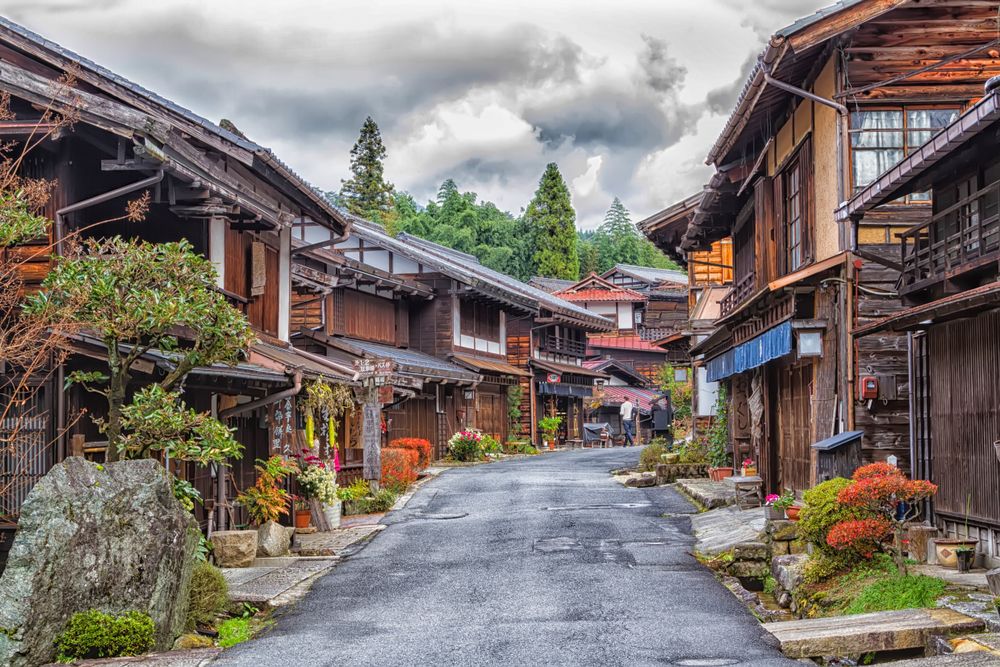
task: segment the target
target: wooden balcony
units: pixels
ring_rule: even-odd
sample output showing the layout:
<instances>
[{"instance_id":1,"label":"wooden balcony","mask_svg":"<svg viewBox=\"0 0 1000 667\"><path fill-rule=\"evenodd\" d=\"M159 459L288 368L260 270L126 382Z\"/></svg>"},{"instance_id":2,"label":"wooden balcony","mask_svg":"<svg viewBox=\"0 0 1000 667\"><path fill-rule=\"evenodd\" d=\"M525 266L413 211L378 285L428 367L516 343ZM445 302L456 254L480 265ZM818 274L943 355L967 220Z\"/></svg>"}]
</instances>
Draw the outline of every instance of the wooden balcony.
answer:
<instances>
[{"instance_id":1,"label":"wooden balcony","mask_svg":"<svg viewBox=\"0 0 1000 667\"><path fill-rule=\"evenodd\" d=\"M754 290L755 281L755 277L753 273L749 273L735 281L731 289L722 300L720 304L720 311L722 318L733 312L743 301L751 296Z\"/></svg>"},{"instance_id":2,"label":"wooden balcony","mask_svg":"<svg viewBox=\"0 0 1000 667\"><path fill-rule=\"evenodd\" d=\"M986 271L997 272L997 263L1000 258L1000 181L993 183L938 212L928 221L901 234L902 256L904 268L901 278L900 294L907 294L941 285L948 281L957 281L955 288L961 288L962 279Z\"/></svg>"},{"instance_id":3,"label":"wooden balcony","mask_svg":"<svg viewBox=\"0 0 1000 667\"><path fill-rule=\"evenodd\" d=\"M581 357L585 356L586 352L586 342L563 337L551 336L545 336L542 345L542 350L550 353Z\"/></svg>"}]
</instances>

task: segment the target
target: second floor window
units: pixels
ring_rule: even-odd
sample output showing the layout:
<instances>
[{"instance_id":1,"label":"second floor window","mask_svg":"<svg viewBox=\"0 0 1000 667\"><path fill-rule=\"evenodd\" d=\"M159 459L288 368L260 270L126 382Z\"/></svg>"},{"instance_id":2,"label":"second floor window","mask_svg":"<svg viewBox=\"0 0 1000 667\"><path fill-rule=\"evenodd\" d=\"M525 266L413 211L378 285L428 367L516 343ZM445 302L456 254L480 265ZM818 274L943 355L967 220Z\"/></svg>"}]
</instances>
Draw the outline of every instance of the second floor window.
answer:
<instances>
[{"instance_id":1,"label":"second floor window","mask_svg":"<svg viewBox=\"0 0 1000 667\"><path fill-rule=\"evenodd\" d=\"M805 264L807 259L805 249L805 237L806 232L803 213L802 178L801 161L797 159L783 174L784 211L785 237L787 243L786 266L787 272L795 271Z\"/></svg>"},{"instance_id":2,"label":"second floor window","mask_svg":"<svg viewBox=\"0 0 1000 667\"><path fill-rule=\"evenodd\" d=\"M883 173L930 139L942 128L951 123L959 114L959 108L925 108L897 107L869 109L852 112L850 121L852 184L855 193L867 186ZM926 192L909 194L903 203L930 201L930 194Z\"/></svg>"}]
</instances>

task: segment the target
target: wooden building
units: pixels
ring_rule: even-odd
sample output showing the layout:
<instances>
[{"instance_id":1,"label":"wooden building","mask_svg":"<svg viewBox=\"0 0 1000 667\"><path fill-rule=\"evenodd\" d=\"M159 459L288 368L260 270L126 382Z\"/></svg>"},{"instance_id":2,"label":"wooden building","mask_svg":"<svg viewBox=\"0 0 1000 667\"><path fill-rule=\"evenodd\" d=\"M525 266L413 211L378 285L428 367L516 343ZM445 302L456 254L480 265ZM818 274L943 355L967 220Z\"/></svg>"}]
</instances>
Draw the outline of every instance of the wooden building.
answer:
<instances>
[{"instance_id":1,"label":"wooden building","mask_svg":"<svg viewBox=\"0 0 1000 667\"><path fill-rule=\"evenodd\" d=\"M837 211L839 221L859 229L871 215L877 218L901 199L930 191L934 202L927 218L899 234L898 255L902 264L897 287L906 309L867 322L853 332L858 342L892 335L905 337L908 362L910 448L914 474L940 485L932 501L933 518L946 535L978 538L979 548L995 567L1000 561L1000 320L1000 157L997 137L1000 130L1000 93L993 90L924 146L857 193Z\"/></svg>"},{"instance_id":2,"label":"wooden building","mask_svg":"<svg viewBox=\"0 0 1000 667\"><path fill-rule=\"evenodd\" d=\"M704 252L723 239L732 237L734 277L713 331L691 350L705 363L709 380L727 382L736 420L732 434L739 454L756 458L769 490L809 488L817 480L813 443L848 430L863 430L862 454L867 462L895 455L904 469L910 469L905 338L891 334L853 341L851 329L902 307L892 288L896 276L884 261L899 264L898 234L931 215L930 195L922 191L907 195L852 229L834 219L834 209L884 170L910 154L981 94L982 81L1000 71L995 52L996 3L967 3L860 0L833 5L776 32L750 74L730 118L707 158L716 169L681 236L660 237L685 253ZM861 400L860 378L879 378L875 399Z\"/></svg>"},{"instance_id":3,"label":"wooden building","mask_svg":"<svg viewBox=\"0 0 1000 667\"><path fill-rule=\"evenodd\" d=\"M172 464L174 473L192 480L207 502L196 514L208 526L213 505L216 525L244 521L226 500L253 480L253 459L297 445L294 398L306 381L352 383L352 369L296 351L289 343L291 299L290 250L293 226L341 237L349 227L338 211L266 148L205 119L5 19L0 19L0 92L9 93L16 119L0 121L4 141L26 141L45 106L78 119L36 147L23 164L24 175L53 181L52 199L43 213L53 221L49 238L40 241L58 248L66 235L81 229L84 237L121 235L156 242L186 240L213 263L218 273L217 289L246 314L260 340L239 365L195 369L184 384L184 400L195 409L211 411L236 429L246 455L220 480L214 470ZM74 453L100 459L106 446L89 416L76 419L81 409L99 417L105 407L77 386L63 391L63 379L69 370L99 368L107 354L101 341L83 330L65 341L71 354L65 365L49 370L31 403L16 403L33 429L5 453L0 518L11 526L29 489L53 464ZM154 381L173 368L170 355L151 349L132 369L137 385ZM141 223L114 222L87 229L92 223L122 216L126 202L147 192L150 198L149 212ZM48 259L32 263L24 275L30 289L45 277ZM6 368L5 391L14 384L16 369Z\"/></svg>"}]
</instances>

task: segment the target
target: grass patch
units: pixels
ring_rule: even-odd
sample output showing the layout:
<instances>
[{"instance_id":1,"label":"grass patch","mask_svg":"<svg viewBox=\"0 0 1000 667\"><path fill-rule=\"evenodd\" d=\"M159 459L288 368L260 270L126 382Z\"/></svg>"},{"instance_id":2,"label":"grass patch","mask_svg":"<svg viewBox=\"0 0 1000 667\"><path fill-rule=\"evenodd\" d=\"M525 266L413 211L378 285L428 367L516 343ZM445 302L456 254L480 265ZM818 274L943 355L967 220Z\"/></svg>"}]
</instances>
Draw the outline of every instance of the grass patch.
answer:
<instances>
[{"instance_id":1,"label":"grass patch","mask_svg":"<svg viewBox=\"0 0 1000 667\"><path fill-rule=\"evenodd\" d=\"M847 607L844 613L848 615L884 611L933 607L936 601L944 592L946 584L943 580L925 575L913 575L901 576L897 575L868 584Z\"/></svg>"},{"instance_id":2,"label":"grass patch","mask_svg":"<svg viewBox=\"0 0 1000 667\"><path fill-rule=\"evenodd\" d=\"M225 621L218 626L218 645L223 648L227 648L249 640L254 636L254 630L251 618L239 618L232 618Z\"/></svg>"}]
</instances>

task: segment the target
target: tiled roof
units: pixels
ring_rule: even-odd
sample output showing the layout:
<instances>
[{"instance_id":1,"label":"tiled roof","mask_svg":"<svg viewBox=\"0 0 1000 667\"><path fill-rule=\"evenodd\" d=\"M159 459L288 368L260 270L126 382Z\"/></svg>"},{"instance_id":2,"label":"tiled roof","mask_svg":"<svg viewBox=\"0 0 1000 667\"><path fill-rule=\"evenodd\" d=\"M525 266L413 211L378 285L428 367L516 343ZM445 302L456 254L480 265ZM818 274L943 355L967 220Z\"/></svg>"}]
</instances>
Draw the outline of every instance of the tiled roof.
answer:
<instances>
[{"instance_id":1,"label":"tiled roof","mask_svg":"<svg viewBox=\"0 0 1000 667\"><path fill-rule=\"evenodd\" d=\"M455 362L479 372L493 373L501 375L507 375L519 377L531 377L531 373L499 359L491 359L458 353L451 355Z\"/></svg>"},{"instance_id":2,"label":"tiled roof","mask_svg":"<svg viewBox=\"0 0 1000 667\"><path fill-rule=\"evenodd\" d=\"M616 264L614 268L604 274L605 276L617 271L654 285L662 287L662 283L666 282L682 284L686 286L688 282L688 278L685 272L676 270L652 268L620 263Z\"/></svg>"},{"instance_id":3,"label":"tiled roof","mask_svg":"<svg viewBox=\"0 0 1000 667\"><path fill-rule=\"evenodd\" d=\"M554 293L562 290L575 284L575 281L570 280L533 276L528 282L529 285L539 288L550 293Z\"/></svg>"},{"instance_id":4,"label":"tiled roof","mask_svg":"<svg viewBox=\"0 0 1000 667\"><path fill-rule=\"evenodd\" d=\"M662 353L666 351L639 336L632 336L596 336L588 337L587 343L589 347L598 348L625 349Z\"/></svg>"},{"instance_id":5,"label":"tiled roof","mask_svg":"<svg viewBox=\"0 0 1000 667\"><path fill-rule=\"evenodd\" d=\"M346 338L335 339L349 351L358 351L365 355L393 361L399 365L401 372L422 375L429 375L464 381L478 381L481 376L459 365L416 350L398 348L387 345L354 339Z\"/></svg>"},{"instance_id":6,"label":"tiled roof","mask_svg":"<svg viewBox=\"0 0 1000 667\"><path fill-rule=\"evenodd\" d=\"M230 131L184 107L54 42L0 15L0 29L6 29L63 60L109 81L113 84L162 108L246 151L252 152L281 175L297 189L305 194L322 209L343 224L343 220L338 211L317 188L310 184L269 149L235 132Z\"/></svg>"},{"instance_id":7,"label":"tiled roof","mask_svg":"<svg viewBox=\"0 0 1000 667\"><path fill-rule=\"evenodd\" d=\"M590 370L600 371L631 381L630 384L643 387L648 384L648 380L634 369L633 367L619 360L613 359L596 359L584 361L582 365Z\"/></svg>"},{"instance_id":8,"label":"tiled roof","mask_svg":"<svg viewBox=\"0 0 1000 667\"><path fill-rule=\"evenodd\" d=\"M656 391L631 387L615 386L606 385L603 389L602 405L610 407L619 407L627 398L631 400L640 413L645 414L650 414L653 404L661 395Z\"/></svg>"},{"instance_id":9,"label":"tiled roof","mask_svg":"<svg viewBox=\"0 0 1000 667\"><path fill-rule=\"evenodd\" d=\"M647 300L642 294L635 293L630 290L611 290L594 288L570 292L565 291L556 293L559 297L568 301L577 302L593 302L597 301L614 302L643 302Z\"/></svg>"},{"instance_id":10,"label":"tiled roof","mask_svg":"<svg viewBox=\"0 0 1000 667\"><path fill-rule=\"evenodd\" d=\"M594 330L611 330L616 325L608 319L570 302L554 296L545 291L482 265L473 257L406 233L393 237L386 234L381 226L348 213L342 212L352 221L355 234L361 238L391 250L473 287L485 291L494 297L530 311L535 311L542 308L587 324Z\"/></svg>"}]
</instances>

